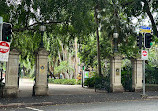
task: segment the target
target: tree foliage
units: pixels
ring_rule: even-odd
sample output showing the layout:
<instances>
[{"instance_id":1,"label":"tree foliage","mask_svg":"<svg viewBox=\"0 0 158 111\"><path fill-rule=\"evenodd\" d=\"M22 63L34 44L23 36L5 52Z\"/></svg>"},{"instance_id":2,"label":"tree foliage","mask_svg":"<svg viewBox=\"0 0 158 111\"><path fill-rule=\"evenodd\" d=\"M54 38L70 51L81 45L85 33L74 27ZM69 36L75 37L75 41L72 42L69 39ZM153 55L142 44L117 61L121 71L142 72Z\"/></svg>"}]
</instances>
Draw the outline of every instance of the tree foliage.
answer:
<instances>
[{"instance_id":1,"label":"tree foliage","mask_svg":"<svg viewBox=\"0 0 158 111\"><path fill-rule=\"evenodd\" d=\"M157 11L157 1L155 0L149 1L151 0L29 0L1 0L0 5L0 15L4 18L4 22L8 22L12 23L13 27L13 35L12 48L16 48L19 50L21 59L20 60L25 62L30 61L33 68L35 61L35 55L38 50L41 40L41 36L39 28L42 22L46 25L46 31L44 35L44 39L45 47L50 53L50 60L54 66L62 66L62 61L68 61L73 58L74 54L74 40L77 36L78 40L78 44L80 45L80 50L79 54L82 62L84 62L89 65L94 66L98 64L96 61L97 57L97 52L96 45L97 41L96 36L96 28L99 32L100 45L101 53L100 52L102 62L106 59L113 55L113 51L114 43L113 34L116 29L119 34L117 41L118 48L119 52L125 57L137 57L138 49L135 45L136 37L137 35L135 31L136 29L132 22L132 18L142 16L142 18L146 16L150 17L151 24L155 35L158 35L156 27L156 21L154 21L153 13ZM95 21L95 17L97 17L97 22ZM70 64L66 62L64 62L68 64L64 65L66 66Z\"/></svg>"},{"instance_id":2,"label":"tree foliage","mask_svg":"<svg viewBox=\"0 0 158 111\"><path fill-rule=\"evenodd\" d=\"M136 17L142 16L142 18L141 19L148 16L151 22L152 27L153 31L153 32L157 37L158 35L158 31L156 26L157 22L158 21L153 20L158 18L154 18L153 14L155 13L153 12L157 12L158 6L158 1L156 0L118 0L122 8L123 12L125 12L129 18L133 16Z\"/></svg>"}]
</instances>

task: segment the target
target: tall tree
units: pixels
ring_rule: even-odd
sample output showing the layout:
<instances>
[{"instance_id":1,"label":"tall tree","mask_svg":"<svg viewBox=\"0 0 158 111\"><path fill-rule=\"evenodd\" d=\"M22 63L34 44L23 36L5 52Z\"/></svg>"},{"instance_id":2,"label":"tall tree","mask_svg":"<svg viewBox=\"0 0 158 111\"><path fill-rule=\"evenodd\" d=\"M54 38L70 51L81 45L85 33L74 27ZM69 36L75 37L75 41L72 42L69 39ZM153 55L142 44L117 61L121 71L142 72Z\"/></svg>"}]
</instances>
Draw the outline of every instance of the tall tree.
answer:
<instances>
[{"instance_id":1,"label":"tall tree","mask_svg":"<svg viewBox=\"0 0 158 111\"><path fill-rule=\"evenodd\" d=\"M95 14L95 20L97 27L96 25L96 30L97 44L97 52L98 66L98 70L99 76L102 76L101 71L101 65L100 54L100 50L99 37L99 33L98 26L99 28L98 15L98 11L97 13L98 9L98 5L96 5L94 9L95 13L94 16Z\"/></svg>"},{"instance_id":2,"label":"tall tree","mask_svg":"<svg viewBox=\"0 0 158 111\"><path fill-rule=\"evenodd\" d=\"M149 18L151 22L152 28L155 36L156 35L158 38L158 31L156 25L156 21L154 19L153 13L156 12L157 12L158 6L158 1L156 0L118 0L122 8L122 12L123 10L125 14L126 13L128 17L132 17L132 16L136 17L141 16L145 16L146 13Z\"/></svg>"}]
</instances>

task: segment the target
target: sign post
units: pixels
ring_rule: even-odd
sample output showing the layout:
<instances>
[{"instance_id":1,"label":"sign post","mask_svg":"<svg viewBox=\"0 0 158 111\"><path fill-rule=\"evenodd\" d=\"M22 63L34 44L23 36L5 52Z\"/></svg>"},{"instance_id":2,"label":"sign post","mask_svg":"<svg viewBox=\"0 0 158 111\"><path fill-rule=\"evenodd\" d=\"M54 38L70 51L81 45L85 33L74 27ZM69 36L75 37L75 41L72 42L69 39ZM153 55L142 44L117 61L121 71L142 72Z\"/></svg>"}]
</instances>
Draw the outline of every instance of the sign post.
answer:
<instances>
[{"instance_id":1,"label":"sign post","mask_svg":"<svg viewBox=\"0 0 158 111\"><path fill-rule=\"evenodd\" d=\"M0 42L0 61L7 62L8 62L9 55L10 47L10 43L9 42L1 41Z\"/></svg>"},{"instance_id":2,"label":"sign post","mask_svg":"<svg viewBox=\"0 0 158 111\"><path fill-rule=\"evenodd\" d=\"M148 60L148 51L146 50L142 50L141 54L142 56L142 60Z\"/></svg>"},{"instance_id":3,"label":"sign post","mask_svg":"<svg viewBox=\"0 0 158 111\"><path fill-rule=\"evenodd\" d=\"M0 16L0 42L2 39L2 31L3 21L3 17Z\"/></svg>"},{"instance_id":4,"label":"sign post","mask_svg":"<svg viewBox=\"0 0 158 111\"><path fill-rule=\"evenodd\" d=\"M3 21L3 17L0 16L0 42L2 39L2 31ZM1 81L2 79L2 73L3 67L2 69L3 62L2 64L0 60L1 66Z\"/></svg>"},{"instance_id":5,"label":"sign post","mask_svg":"<svg viewBox=\"0 0 158 111\"><path fill-rule=\"evenodd\" d=\"M84 87L84 77L85 67L83 63L82 65L83 69L82 74L82 87Z\"/></svg>"},{"instance_id":6,"label":"sign post","mask_svg":"<svg viewBox=\"0 0 158 111\"><path fill-rule=\"evenodd\" d=\"M147 33L151 33L151 28L146 26L141 26L140 29L140 33L144 34L144 43L143 50L141 52L141 57L143 61L142 67L143 77L143 96L147 96L145 94L145 60L148 60L148 52L149 51L145 50L145 34Z\"/></svg>"},{"instance_id":7,"label":"sign post","mask_svg":"<svg viewBox=\"0 0 158 111\"><path fill-rule=\"evenodd\" d=\"M148 51L144 49L146 48L144 47L143 46L144 51L143 49L141 53L142 56L143 64L142 63L143 69L143 96L145 96L145 60L148 60Z\"/></svg>"}]
</instances>

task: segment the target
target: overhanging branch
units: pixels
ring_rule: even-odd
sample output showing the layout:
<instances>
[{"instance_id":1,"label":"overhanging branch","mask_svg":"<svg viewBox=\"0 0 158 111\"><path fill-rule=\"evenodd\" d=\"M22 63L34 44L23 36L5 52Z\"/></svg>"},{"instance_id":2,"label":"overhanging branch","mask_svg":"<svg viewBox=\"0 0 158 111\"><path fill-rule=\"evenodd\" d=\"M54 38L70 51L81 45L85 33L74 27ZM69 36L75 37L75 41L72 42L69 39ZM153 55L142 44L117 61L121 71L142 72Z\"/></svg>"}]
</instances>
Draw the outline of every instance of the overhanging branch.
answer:
<instances>
[{"instance_id":1,"label":"overhanging branch","mask_svg":"<svg viewBox=\"0 0 158 111\"><path fill-rule=\"evenodd\" d=\"M41 25L41 22L37 22L35 23L34 23L28 26L26 26L22 28L18 28L17 29L15 28L14 30L14 26L12 30L14 32L22 32L26 30L34 30L29 27L31 27L39 25ZM56 24L60 24L65 22L57 22L51 21L49 22L44 22L45 25Z\"/></svg>"}]
</instances>

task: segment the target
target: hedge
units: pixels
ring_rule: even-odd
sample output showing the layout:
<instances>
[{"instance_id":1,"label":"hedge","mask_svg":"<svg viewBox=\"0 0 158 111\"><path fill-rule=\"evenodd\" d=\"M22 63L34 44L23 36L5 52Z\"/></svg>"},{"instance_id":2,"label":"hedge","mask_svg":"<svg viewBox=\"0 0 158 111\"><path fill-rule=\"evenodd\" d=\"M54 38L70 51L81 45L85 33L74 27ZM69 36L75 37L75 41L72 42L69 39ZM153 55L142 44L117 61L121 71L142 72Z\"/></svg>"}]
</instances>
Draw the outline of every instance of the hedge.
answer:
<instances>
[{"instance_id":1,"label":"hedge","mask_svg":"<svg viewBox=\"0 0 158 111\"><path fill-rule=\"evenodd\" d=\"M61 84L70 85L81 84L81 80L76 81L76 79L50 79L49 77L48 82L50 83L57 84Z\"/></svg>"}]
</instances>

